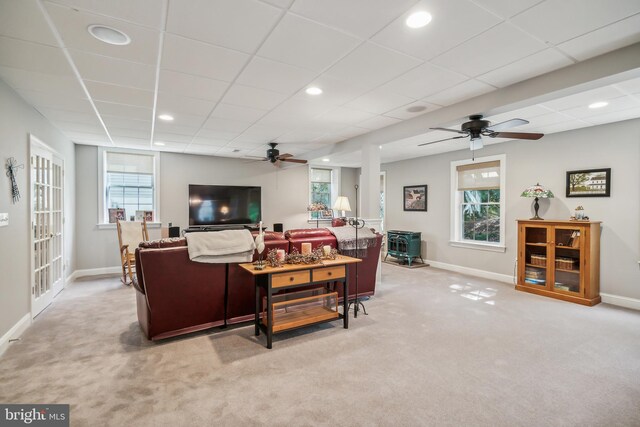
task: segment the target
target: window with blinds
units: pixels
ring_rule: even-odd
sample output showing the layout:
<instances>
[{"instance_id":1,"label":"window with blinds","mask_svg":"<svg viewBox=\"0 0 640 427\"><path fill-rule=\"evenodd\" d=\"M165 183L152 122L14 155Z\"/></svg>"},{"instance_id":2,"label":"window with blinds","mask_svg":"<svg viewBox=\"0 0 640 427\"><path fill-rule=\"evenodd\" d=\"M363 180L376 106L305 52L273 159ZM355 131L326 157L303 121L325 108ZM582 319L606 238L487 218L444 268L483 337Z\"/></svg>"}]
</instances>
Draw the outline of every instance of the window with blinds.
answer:
<instances>
[{"instance_id":1,"label":"window with blinds","mask_svg":"<svg viewBox=\"0 0 640 427\"><path fill-rule=\"evenodd\" d=\"M154 211L154 187L155 180L154 155L149 155L114 152L105 152L105 203L106 209L113 208L125 209L126 219L129 220L136 215L136 211ZM157 217L154 212L154 218Z\"/></svg>"},{"instance_id":2,"label":"window with blinds","mask_svg":"<svg viewBox=\"0 0 640 427\"><path fill-rule=\"evenodd\" d=\"M332 196L331 192L332 188L332 178L333 174L331 169L311 168L310 171L310 203L322 203L329 209L331 209L331 204ZM321 211L310 211L310 219L316 219L321 215Z\"/></svg>"},{"instance_id":3,"label":"window with blinds","mask_svg":"<svg viewBox=\"0 0 640 427\"><path fill-rule=\"evenodd\" d=\"M500 160L467 164L456 165L459 215L455 216L459 218L460 236L465 241L496 243L501 242L501 223L502 219L501 210L501 167Z\"/></svg>"}]
</instances>

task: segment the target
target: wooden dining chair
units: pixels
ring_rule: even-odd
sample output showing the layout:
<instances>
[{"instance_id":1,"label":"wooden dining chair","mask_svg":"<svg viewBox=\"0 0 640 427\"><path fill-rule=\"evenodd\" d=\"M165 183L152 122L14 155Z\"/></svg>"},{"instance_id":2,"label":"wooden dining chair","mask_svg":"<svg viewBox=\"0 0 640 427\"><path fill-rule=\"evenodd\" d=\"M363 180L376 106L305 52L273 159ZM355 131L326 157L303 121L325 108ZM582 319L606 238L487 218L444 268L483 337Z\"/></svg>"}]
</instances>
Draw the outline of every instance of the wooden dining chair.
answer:
<instances>
[{"instance_id":1,"label":"wooden dining chair","mask_svg":"<svg viewBox=\"0 0 640 427\"><path fill-rule=\"evenodd\" d=\"M121 281L126 285L132 285L135 273L135 249L141 241L149 241L146 219L141 222L133 221L123 221L117 220L117 227L119 246L122 268L122 277Z\"/></svg>"}]
</instances>

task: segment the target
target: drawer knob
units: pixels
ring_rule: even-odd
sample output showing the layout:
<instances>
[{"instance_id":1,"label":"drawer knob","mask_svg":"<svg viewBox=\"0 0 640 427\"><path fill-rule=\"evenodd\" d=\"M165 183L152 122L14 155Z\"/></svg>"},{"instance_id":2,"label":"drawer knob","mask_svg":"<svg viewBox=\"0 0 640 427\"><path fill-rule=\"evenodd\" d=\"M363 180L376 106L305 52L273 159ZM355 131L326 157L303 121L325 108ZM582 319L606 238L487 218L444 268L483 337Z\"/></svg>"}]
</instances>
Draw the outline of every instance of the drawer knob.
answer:
<instances>
[{"instance_id":1,"label":"drawer knob","mask_svg":"<svg viewBox=\"0 0 640 427\"><path fill-rule=\"evenodd\" d=\"M332 272L328 272L328 276L331 276L332 274Z\"/></svg>"},{"instance_id":2,"label":"drawer knob","mask_svg":"<svg viewBox=\"0 0 640 427\"><path fill-rule=\"evenodd\" d=\"M294 281L294 277L290 277L289 279L290 281Z\"/></svg>"}]
</instances>

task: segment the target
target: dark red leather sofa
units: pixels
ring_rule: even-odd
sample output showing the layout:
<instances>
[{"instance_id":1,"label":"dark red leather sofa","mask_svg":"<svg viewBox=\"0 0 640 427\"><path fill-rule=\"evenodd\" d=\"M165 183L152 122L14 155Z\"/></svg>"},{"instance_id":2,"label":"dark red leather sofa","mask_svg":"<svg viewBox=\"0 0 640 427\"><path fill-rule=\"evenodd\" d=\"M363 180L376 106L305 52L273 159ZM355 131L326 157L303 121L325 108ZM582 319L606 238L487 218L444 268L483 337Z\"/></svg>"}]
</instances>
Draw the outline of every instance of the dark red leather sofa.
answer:
<instances>
[{"instance_id":1,"label":"dark red leather sofa","mask_svg":"<svg viewBox=\"0 0 640 427\"><path fill-rule=\"evenodd\" d=\"M139 323L148 340L158 340L223 325L242 322L253 319L255 301L254 278L235 264L213 264L193 262L189 258L186 239L180 238L141 243L136 250L137 280L133 283L136 290L137 310ZM265 232L265 254L271 249L283 249L287 251L294 247L299 249L302 242L312 242L313 246L328 244L335 248L336 238L326 229L306 229L287 232L287 238L281 233ZM359 295L373 295L382 236L378 235L377 247L369 248L367 255L359 267ZM351 296L355 293L355 269L351 268L349 278ZM227 288L225 292L225 277L228 277ZM225 313L225 293L227 297Z\"/></svg>"}]
</instances>

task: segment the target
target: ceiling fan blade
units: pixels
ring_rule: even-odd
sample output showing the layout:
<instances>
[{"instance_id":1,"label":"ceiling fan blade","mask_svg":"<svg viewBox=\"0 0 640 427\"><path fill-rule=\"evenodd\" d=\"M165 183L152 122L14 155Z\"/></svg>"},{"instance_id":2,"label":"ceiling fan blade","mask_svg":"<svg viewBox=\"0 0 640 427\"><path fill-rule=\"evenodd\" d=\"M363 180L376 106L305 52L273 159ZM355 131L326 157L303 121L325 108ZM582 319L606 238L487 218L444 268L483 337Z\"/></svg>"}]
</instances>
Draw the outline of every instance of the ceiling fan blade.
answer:
<instances>
[{"instance_id":1,"label":"ceiling fan blade","mask_svg":"<svg viewBox=\"0 0 640 427\"><path fill-rule=\"evenodd\" d=\"M285 158L293 157L293 155L288 153L286 153L278 155L278 158L282 159Z\"/></svg>"},{"instance_id":2,"label":"ceiling fan blade","mask_svg":"<svg viewBox=\"0 0 640 427\"><path fill-rule=\"evenodd\" d=\"M276 161L272 163L276 168L281 168L281 164L282 165L280 160L276 160Z\"/></svg>"},{"instance_id":3,"label":"ceiling fan blade","mask_svg":"<svg viewBox=\"0 0 640 427\"><path fill-rule=\"evenodd\" d=\"M433 128L429 128L432 130L438 130L452 132L463 134L467 134L467 132L459 130L444 128L437 127Z\"/></svg>"},{"instance_id":4,"label":"ceiling fan blade","mask_svg":"<svg viewBox=\"0 0 640 427\"><path fill-rule=\"evenodd\" d=\"M288 158L280 158L279 161L288 162L292 162L296 163L305 164L307 163L307 160L298 159Z\"/></svg>"},{"instance_id":5,"label":"ceiling fan blade","mask_svg":"<svg viewBox=\"0 0 640 427\"><path fill-rule=\"evenodd\" d=\"M242 157L246 158L250 158L257 159L264 161L268 160L268 158L259 156L252 156L246 155Z\"/></svg>"},{"instance_id":6,"label":"ceiling fan blade","mask_svg":"<svg viewBox=\"0 0 640 427\"><path fill-rule=\"evenodd\" d=\"M495 132L488 135L493 138L510 138L515 139L536 140L541 138L545 135L541 133L533 133L511 132Z\"/></svg>"},{"instance_id":7,"label":"ceiling fan blade","mask_svg":"<svg viewBox=\"0 0 640 427\"><path fill-rule=\"evenodd\" d=\"M506 129L527 124L530 122L528 121L523 119L515 118L506 121L491 125L486 129L489 131L497 132L503 129Z\"/></svg>"},{"instance_id":8,"label":"ceiling fan blade","mask_svg":"<svg viewBox=\"0 0 640 427\"><path fill-rule=\"evenodd\" d=\"M467 134L459 136L443 139L435 141L428 142L426 143L418 144L418 146L423 146L432 144L444 141L458 139L462 138L466 138L468 136Z\"/></svg>"}]
</instances>

